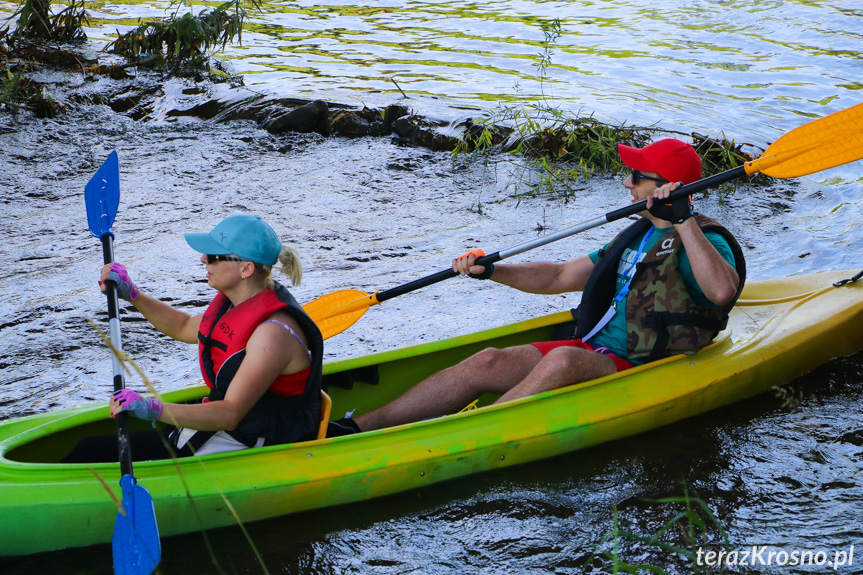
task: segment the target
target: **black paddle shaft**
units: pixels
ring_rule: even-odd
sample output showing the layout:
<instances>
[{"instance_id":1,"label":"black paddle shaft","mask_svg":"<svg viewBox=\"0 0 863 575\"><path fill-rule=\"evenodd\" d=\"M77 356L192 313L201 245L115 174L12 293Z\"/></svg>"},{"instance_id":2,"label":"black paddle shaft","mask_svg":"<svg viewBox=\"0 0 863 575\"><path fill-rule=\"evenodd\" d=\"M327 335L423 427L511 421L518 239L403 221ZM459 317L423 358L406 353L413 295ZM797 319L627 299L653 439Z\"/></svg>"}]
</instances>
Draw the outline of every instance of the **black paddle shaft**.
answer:
<instances>
[{"instance_id":1,"label":"black paddle shaft","mask_svg":"<svg viewBox=\"0 0 863 575\"><path fill-rule=\"evenodd\" d=\"M380 303L389 299L405 294L456 276L459 274L450 268L387 290L376 293L377 301ZM486 266L502 260L504 258L499 251L478 258L475 262L475 265Z\"/></svg>"},{"instance_id":2,"label":"black paddle shaft","mask_svg":"<svg viewBox=\"0 0 863 575\"><path fill-rule=\"evenodd\" d=\"M609 212L603 217L522 243L512 248L492 253L476 259L475 265L486 266L512 256L598 226L640 213L646 209L646 199L628 206ZM744 166L740 166L681 187L670 194L670 200L691 195L747 174ZM387 290L377 293L376 298L379 303L453 277L459 274L450 268Z\"/></svg>"},{"instance_id":3,"label":"black paddle shaft","mask_svg":"<svg viewBox=\"0 0 863 575\"><path fill-rule=\"evenodd\" d=\"M132 475L132 457L129 438L128 417L127 412L120 412L115 418L118 431L118 445L119 459L122 475ZM112 333L112 343L119 352L119 307L116 283L112 281L105 281L110 329ZM114 259L113 248L113 234L106 233L101 236L101 241L103 249L104 263L107 265L113 263ZM121 391L125 386L123 372L119 359L113 356L114 371L113 382L114 392Z\"/></svg>"},{"instance_id":4,"label":"black paddle shaft","mask_svg":"<svg viewBox=\"0 0 863 575\"><path fill-rule=\"evenodd\" d=\"M746 175L747 173L744 166L740 166L681 187L672 192L668 199L672 200L698 193L715 186ZM607 223L636 214L645 210L647 202L645 199L641 201L630 205L607 213L606 217Z\"/></svg>"}]
</instances>

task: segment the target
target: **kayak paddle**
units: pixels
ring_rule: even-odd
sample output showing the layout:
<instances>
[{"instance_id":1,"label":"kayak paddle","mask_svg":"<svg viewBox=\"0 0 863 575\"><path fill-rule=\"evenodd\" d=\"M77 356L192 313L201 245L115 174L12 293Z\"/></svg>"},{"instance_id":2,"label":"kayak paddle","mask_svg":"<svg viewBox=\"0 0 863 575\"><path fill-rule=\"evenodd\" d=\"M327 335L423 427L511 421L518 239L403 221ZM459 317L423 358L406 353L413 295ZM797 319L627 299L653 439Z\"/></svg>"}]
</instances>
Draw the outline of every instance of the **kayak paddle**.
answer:
<instances>
[{"instance_id":1,"label":"kayak paddle","mask_svg":"<svg viewBox=\"0 0 863 575\"><path fill-rule=\"evenodd\" d=\"M760 172L775 178L792 178L814 173L863 158L863 103L805 124L785 134L765 150L761 157L737 167L678 188L670 196L670 200L690 195L746 175L752 175ZM342 290L320 297L303 307L318 325L325 339L342 332L358 320L370 306L458 275L450 268L391 289L369 295L357 290ZM644 211L647 205L645 200L610 212L599 218L561 230L479 258L475 264L484 266L576 234Z\"/></svg>"},{"instance_id":2,"label":"kayak paddle","mask_svg":"<svg viewBox=\"0 0 863 575\"><path fill-rule=\"evenodd\" d=\"M112 540L114 571L118 574L151 574L161 559L161 548L153 500L148 491L137 483L133 475L127 413L121 412L116 418L118 433L118 443L121 474L122 507L117 513ZM105 265L113 262L113 236L112 227L119 203L119 168L117 152L113 151L85 187L85 199L89 228L92 234L101 240ZM108 307L110 341L115 350L121 351L120 326L118 314L118 300L116 283L105 281ZM116 353L112 353L114 392L121 391L124 387L123 367Z\"/></svg>"}]
</instances>

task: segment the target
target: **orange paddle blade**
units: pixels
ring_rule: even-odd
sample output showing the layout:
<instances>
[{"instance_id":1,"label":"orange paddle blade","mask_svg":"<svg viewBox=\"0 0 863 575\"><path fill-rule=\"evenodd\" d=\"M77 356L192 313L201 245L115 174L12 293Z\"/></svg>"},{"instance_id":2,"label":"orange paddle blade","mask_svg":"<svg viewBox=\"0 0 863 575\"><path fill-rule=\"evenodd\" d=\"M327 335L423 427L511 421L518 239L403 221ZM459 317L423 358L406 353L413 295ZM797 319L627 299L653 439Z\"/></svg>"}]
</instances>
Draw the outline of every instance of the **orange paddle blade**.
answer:
<instances>
[{"instance_id":1,"label":"orange paddle blade","mask_svg":"<svg viewBox=\"0 0 863 575\"><path fill-rule=\"evenodd\" d=\"M377 304L376 294L369 295L359 290L348 289L335 292L320 297L303 306L304 310L315 322L322 333L323 339L327 339L342 332L355 323L371 305Z\"/></svg>"},{"instance_id":2,"label":"orange paddle blade","mask_svg":"<svg viewBox=\"0 0 863 575\"><path fill-rule=\"evenodd\" d=\"M805 124L785 134L767 148L761 158L748 163L744 166L748 175L758 172L777 178L791 178L803 176L854 161L863 159L863 103Z\"/></svg>"}]
</instances>

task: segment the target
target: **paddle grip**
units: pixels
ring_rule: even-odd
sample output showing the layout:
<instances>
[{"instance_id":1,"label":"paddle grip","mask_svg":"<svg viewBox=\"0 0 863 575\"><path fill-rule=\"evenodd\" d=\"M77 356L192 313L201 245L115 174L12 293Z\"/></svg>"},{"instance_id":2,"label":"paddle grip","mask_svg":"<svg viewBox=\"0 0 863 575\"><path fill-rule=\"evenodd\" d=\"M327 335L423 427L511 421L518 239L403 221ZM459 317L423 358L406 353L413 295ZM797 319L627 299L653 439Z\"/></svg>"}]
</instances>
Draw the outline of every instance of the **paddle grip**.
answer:
<instances>
[{"instance_id":1,"label":"paddle grip","mask_svg":"<svg viewBox=\"0 0 863 575\"><path fill-rule=\"evenodd\" d=\"M414 291L456 276L459 274L450 268L415 280L394 288L377 293L377 300L380 304L385 301L412 291ZM496 263L502 259L500 252L495 252L479 258L475 261L475 265L485 266L492 263Z\"/></svg>"},{"instance_id":2,"label":"paddle grip","mask_svg":"<svg viewBox=\"0 0 863 575\"><path fill-rule=\"evenodd\" d=\"M115 417L118 433L118 444L119 460L121 468L121 475L132 475L132 458L129 439L128 414L122 411ZM119 305L116 282L111 281L105 281L108 308L110 341L116 351L121 351L119 320ZM120 391L125 388L124 378L122 365L117 356L112 349L113 381L114 392ZM113 245L113 233L104 233L101 237L104 264L108 265L114 262Z\"/></svg>"},{"instance_id":3,"label":"paddle grip","mask_svg":"<svg viewBox=\"0 0 863 575\"><path fill-rule=\"evenodd\" d=\"M701 192L705 190L725 182L747 175L744 165L739 167L702 179L698 181L681 187L671 193L668 199L672 200ZM634 204L607 213L606 218L607 222L612 222L633 215L637 214L647 209L647 200L643 200Z\"/></svg>"}]
</instances>

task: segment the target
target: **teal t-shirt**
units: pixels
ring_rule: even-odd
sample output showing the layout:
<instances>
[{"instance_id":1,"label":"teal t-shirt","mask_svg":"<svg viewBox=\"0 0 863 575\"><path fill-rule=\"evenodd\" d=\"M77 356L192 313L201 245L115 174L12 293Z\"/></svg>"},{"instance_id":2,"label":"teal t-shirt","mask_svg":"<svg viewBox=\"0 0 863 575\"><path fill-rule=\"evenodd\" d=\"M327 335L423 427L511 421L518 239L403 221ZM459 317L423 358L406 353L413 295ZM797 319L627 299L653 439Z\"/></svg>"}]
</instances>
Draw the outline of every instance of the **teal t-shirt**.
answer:
<instances>
[{"instance_id":1,"label":"teal t-shirt","mask_svg":"<svg viewBox=\"0 0 863 575\"><path fill-rule=\"evenodd\" d=\"M625 314L621 312L626 308L626 298L617 307L618 311L604 327L588 341L595 347L606 347L616 355L629 361L636 366L645 362L640 360L628 360L627 355L627 330ZM715 307L715 304L706 297L695 279L689 258L684 248L679 256L679 265L684 283L696 304L707 307ZM633 263L642 240L643 235L632 242L624 251L618 267L615 295L621 291L630 277L634 275L636 267ZM731 266L735 266L735 260L728 242L718 233L708 231L705 236L718 252ZM654 231L638 259L639 263L671 228L663 229L652 227ZM599 258L599 250L588 255L595 265Z\"/></svg>"}]
</instances>

